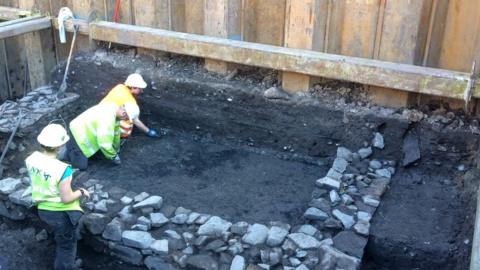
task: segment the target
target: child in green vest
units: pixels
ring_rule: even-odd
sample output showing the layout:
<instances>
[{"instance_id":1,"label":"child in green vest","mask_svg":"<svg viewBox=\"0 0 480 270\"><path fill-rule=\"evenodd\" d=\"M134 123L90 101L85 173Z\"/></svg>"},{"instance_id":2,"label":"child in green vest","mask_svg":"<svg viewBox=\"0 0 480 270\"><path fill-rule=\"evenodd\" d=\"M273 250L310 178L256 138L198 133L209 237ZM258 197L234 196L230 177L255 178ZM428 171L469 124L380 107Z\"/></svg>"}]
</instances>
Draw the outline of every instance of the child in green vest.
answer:
<instances>
[{"instance_id":1,"label":"child in green vest","mask_svg":"<svg viewBox=\"0 0 480 270\"><path fill-rule=\"evenodd\" d=\"M55 124L48 124L41 132L38 136L37 140L43 148L42 152L36 151L28 157L25 162L31 180L32 192L32 202L37 205L39 218L49 225L53 232L56 245L54 265L54 269L74 269L76 254L77 239L76 234L78 228L78 224L83 212L81 208L79 199L83 196L90 198L89 192L83 188L73 191L71 186L73 170L70 165L57 159L58 150L70 139L66 131L61 125Z\"/></svg>"}]
</instances>

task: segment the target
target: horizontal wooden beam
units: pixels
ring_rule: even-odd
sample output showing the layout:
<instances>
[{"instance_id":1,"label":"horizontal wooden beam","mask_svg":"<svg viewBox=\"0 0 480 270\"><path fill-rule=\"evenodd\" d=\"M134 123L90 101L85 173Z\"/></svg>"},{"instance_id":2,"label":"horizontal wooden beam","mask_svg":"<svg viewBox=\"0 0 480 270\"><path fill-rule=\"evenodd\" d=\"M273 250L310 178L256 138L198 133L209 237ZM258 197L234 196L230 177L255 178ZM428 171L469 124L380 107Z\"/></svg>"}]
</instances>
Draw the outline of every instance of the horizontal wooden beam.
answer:
<instances>
[{"instance_id":1,"label":"horizontal wooden beam","mask_svg":"<svg viewBox=\"0 0 480 270\"><path fill-rule=\"evenodd\" d=\"M26 20L21 19L0 23L0 39L2 39L19 35L31 32L49 28L51 27L51 19L44 17L33 19Z\"/></svg>"},{"instance_id":2,"label":"horizontal wooden beam","mask_svg":"<svg viewBox=\"0 0 480 270\"><path fill-rule=\"evenodd\" d=\"M109 42L199 57L219 60L228 62L292 72L309 75L353 82L418 93L464 100L464 95L467 90L470 74L462 72L424 67L369 59L329 54L308 50L302 50L248 42L170 31L153 28L102 21L93 22L89 24L84 20L67 20L65 24L67 31L73 31L73 23L80 25L80 33L89 34L92 39ZM480 82L475 81L471 97L480 98Z\"/></svg>"},{"instance_id":3,"label":"horizontal wooden beam","mask_svg":"<svg viewBox=\"0 0 480 270\"><path fill-rule=\"evenodd\" d=\"M78 30L80 34L89 35L89 25L87 21L82 19L68 19L64 21L64 26L66 31L69 32L73 32L74 30L74 25L76 25L79 27ZM58 30L58 21L55 17L52 21L53 26Z\"/></svg>"},{"instance_id":4,"label":"horizontal wooden beam","mask_svg":"<svg viewBox=\"0 0 480 270\"><path fill-rule=\"evenodd\" d=\"M30 11L24 10L16 8L6 7L4 6L0 6L0 20L12 20L27 16L29 16L33 13Z\"/></svg>"},{"instance_id":5,"label":"horizontal wooden beam","mask_svg":"<svg viewBox=\"0 0 480 270\"><path fill-rule=\"evenodd\" d=\"M205 36L183 33L151 28L101 21L90 24L90 35L92 39L146 48L236 63L304 74L377 86L458 99L463 99L470 75L466 73L375 60L329 54L307 50L302 50Z\"/></svg>"}]
</instances>

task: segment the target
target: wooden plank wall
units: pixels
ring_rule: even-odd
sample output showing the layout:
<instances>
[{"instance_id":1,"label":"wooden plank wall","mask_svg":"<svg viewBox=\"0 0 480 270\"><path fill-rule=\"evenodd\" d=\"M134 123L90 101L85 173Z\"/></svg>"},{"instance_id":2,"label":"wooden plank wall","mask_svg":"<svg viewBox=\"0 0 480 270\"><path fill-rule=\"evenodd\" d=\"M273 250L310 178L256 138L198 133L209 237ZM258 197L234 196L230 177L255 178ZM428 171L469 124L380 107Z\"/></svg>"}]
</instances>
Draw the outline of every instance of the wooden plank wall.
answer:
<instances>
[{"instance_id":1,"label":"wooden plank wall","mask_svg":"<svg viewBox=\"0 0 480 270\"><path fill-rule=\"evenodd\" d=\"M312 50L344 55L464 71L469 71L473 60L480 60L480 15L480 1L475 0L279 0L121 0L119 22L197 34L202 34L267 44ZM77 16L86 18L92 9L96 9L101 19L111 20L116 0L47 0L51 3L49 9L50 13L56 15L61 6L69 6ZM376 103L392 106L404 106L409 104L429 101L431 97L419 96L395 90L370 87L369 92ZM12 57L7 60L15 64L11 72L13 89L18 92L23 76L23 58L24 38L7 39L7 48ZM282 75L282 86L288 91L306 91L314 80L308 76L290 73ZM224 74L230 66L226 63L206 59L206 68ZM68 52L68 45L60 45L57 40L55 44L57 59L64 59ZM77 45L77 50L91 50L96 47L83 36ZM1 5L18 7L20 3L30 0L0 0ZM138 49L142 53L160 54Z\"/></svg>"}]
</instances>

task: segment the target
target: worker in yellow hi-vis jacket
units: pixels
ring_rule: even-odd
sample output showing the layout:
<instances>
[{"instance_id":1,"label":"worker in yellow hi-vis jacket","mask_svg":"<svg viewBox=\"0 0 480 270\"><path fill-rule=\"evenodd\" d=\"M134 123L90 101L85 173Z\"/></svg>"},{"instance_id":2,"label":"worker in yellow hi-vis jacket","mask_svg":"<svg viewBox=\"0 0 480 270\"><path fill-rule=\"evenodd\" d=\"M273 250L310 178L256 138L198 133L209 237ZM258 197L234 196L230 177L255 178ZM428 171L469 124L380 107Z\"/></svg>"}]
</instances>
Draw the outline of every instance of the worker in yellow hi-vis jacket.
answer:
<instances>
[{"instance_id":1,"label":"worker in yellow hi-vis jacket","mask_svg":"<svg viewBox=\"0 0 480 270\"><path fill-rule=\"evenodd\" d=\"M133 73L128 76L124 84L119 84L114 87L100 102L100 104L113 103L118 105L122 105L128 102L131 102L137 104L135 97L139 95L147 85L142 76L137 73ZM152 137L159 137L158 133L155 129L149 128L137 117L134 121L126 120L120 121L120 126L121 138L125 139L129 137L132 131L134 125L144 132L147 136Z\"/></svg>"},{"instance_id":2,"label":"worker in yellow hi-vis jacket","mask_svg":"<svg viewBox=\"0 0 480 270\"><path fill-rule=\"evenodd\" d=\"M121 165L121 160L119 155L120 143L120 134L119 121L124 120L134 121L139 116L139 107L134 103L128 102L120 106L113 103L104 103L93 106L81 114L71 121L69 126L73 139L66 146L66 151L65 160L70 161L73 166L82 170L88 168L88 158L94 155L96 152L101 151L106 158L113 161L114 164Z\"/></svg>"},{"instance_id":3,"label":"worker in yellow hi-vis jacket","mask_svg":"<svg viewBox=\"0 0 480 270\"><path fill-rule=\"evenodd\" d=\"M25 160L26 166L31 180L32 194L32 202L37 206L39 218L49 225L53 232L56 246L55 250L54 269L74 269L76 255L77 235L77 231L80 219L83 214L79 200L83 196L90 197L89 192L81 187L74 191L71 186L73 170L70 165L57 159L58 150L69 141L69 137L66 131L61 125L55 124L48 124L41 132L36 139L44 149L43 153L36 151Z\"/></svg>"}]
</instances>

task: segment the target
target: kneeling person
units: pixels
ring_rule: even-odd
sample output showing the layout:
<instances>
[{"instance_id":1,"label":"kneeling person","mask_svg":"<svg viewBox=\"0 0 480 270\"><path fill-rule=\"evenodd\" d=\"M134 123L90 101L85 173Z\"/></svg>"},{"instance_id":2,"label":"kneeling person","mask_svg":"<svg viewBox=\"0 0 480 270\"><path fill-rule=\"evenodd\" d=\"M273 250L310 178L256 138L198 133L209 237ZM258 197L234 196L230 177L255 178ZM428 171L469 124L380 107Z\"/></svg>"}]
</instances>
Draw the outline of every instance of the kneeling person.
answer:
<instances>
[{"instance_id":1,"label":"kneeling person","mask_svg":"<svg viewBox=\"0 0 480 270\"><path fill-rule=\"evenodd\" d=\"M55 124L50 124L43 129L37 139L44 149L43 153L36 151L25 160L26 166L31 180L32 192L32 202L37 205L39 218L47 223L54 233L56 246L54 264L54 269L73 269L75 264L77 239L76 234L79 222L83 212L80 206L79 198L83 196L90 196L89 192L83 188L73 191L71 186L73 170L70 165L57 159L58 150L70 139L66 131L61 125Z\"/></svg>"},{"instance_id":2,"label":"kneeling person","mask_svg":"<svg viewBox=\"0 0 480 270\"><path fill-rule=\"evenodd\" d=\"M139 109L137 105L133 103L126 103L121 106L111 103L105 103L93 106L72 120L69 125L73 140L67 144L66 159L70 161L74 167L83 170L88 167L88 159L100 150L107 159L111 160L117 165L121 165L121 160L118 152L120 147L120 129L119 120L133 120L137 118L139 114Z\"/></svg>"}]
</instances>

